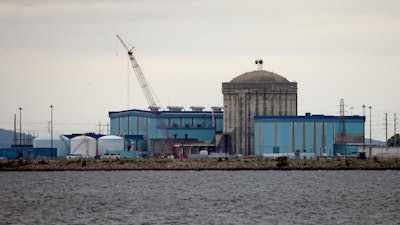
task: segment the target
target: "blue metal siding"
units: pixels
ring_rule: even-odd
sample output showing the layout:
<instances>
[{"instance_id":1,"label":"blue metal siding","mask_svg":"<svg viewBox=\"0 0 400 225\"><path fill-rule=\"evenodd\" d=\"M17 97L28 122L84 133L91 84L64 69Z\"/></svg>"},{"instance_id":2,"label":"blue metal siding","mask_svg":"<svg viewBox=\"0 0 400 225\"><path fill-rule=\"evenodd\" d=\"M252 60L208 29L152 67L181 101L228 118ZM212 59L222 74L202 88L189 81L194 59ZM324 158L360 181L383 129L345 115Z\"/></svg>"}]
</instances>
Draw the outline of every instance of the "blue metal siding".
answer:
<instances>
[{"instance_id":1,"label":"blue metal siding","mask_svg":"<svg viewBox=\"0 0 400 225\"><path fill-rule=\"evenodd\" d=\"M146 134L147 130L147 117L140 116L139 118L138 116L138 123L139 123L136 129L136 133L139 134L144 135L148 135Z\"/></svg>"},{"instance_id":2,"label":"blue metal siding","mask_svg":"<svg viewBox=\"0 0 400 225\"><path fill-rule=\"evenodd\" d=\"M160 116L164 123L168 132L170 138L174 138L174 134L177 134L177 138L184 138L187 133L189 138L196 138L200 141L211 141L214 137L216 132L222 132L223 128L223 112L214 112L208 111L200 112L188 111L180 112L162 111L156 112L160 114L155 116L155 113L150 111L136 110L125 110L127 111L113 112L109 112L111 132L109 133L116 135L136 134L143 135L144 139L141 144L144 151L151 148L149 140L152 139L166 138L163 135L162 128L158 126L157 116ZM212 120L214 117L215 123Z\"/></svg>"},{"instance_id":3,"label":"blue metal siding","mask_svg":"<svg viewBox=\"0 0 400 225\"><path fill-rule=\"evenodd\" d=\"M326 144L325 148L327 155L332 155L332 150L334 142L335 133L334 132L335 123L331 122L327 123L325 124L327 124L326 133Z\"/></svg>"},{"instance_id":4,"label":"blue metal siding","mask_svg":"<svg viewBox=\"0 0 400 225\"><path fill-rule=\"evenodd\" d=\"M154 118L155 119L151 118L150 117L149 124L149 137L148 137L149 139L160 138L165 138L163 137L161 131L160 133L158 128L157 130L158 125L157 120Z\"/></svg>"},{"instance_id":5,"label":"blue metal siding","mask_svg":"<svg viewBox=\"0 0 400 225\"><path fill-rule=\"evenodd\" d=\"M347 123L346 124L346 133L351 134L359 134L361 131L361 134L364 130L364 126L363 126L364 124L349 122Z\"/></svg>"},{"instance_id":6,"label":"blue metal siding","mask_svg":"<svg viewBox=\"0 0 400 225\"><path fill-rule=\"evenodd\" d=\"M294 122L339 122L343 120L347 123L351 122L362 123L360 122L365 122L365 117L363 116L345 116L343 117L335 116L313 115L311 116L255 116L255 121L266 122L285 122L289 121Z\"/></svg>"},{"instance_id":7,"label":"blue metal siding","mask_svg":"<svg viewBox=\"0 0 400 225\"><path fill-rule=\"evenodd\" d=\"M275 124L274 123L270 123L264 124L266 123L260 123L261 125L261 130L262 134L260 135L256 135L257 137L261 139L261 140L258 140L259 143L261 141L262 147L262 154L267 153L272 153L273 151L273 147L274 147L278 144L274 142L274 141L277 136L274 131Z\"/></svg>"},{"instance_id":8,"label":"blue metal siding","mask_svg":"<svg viewBox=\"0 0 400 225\"><path fill-rule=\"evenodd\" d=\"M293 150L302 150L303 138L303 122L298 122L294 123L295 125L295 149Z\"/></svg>"},{"instance_id":9,"label":"blue metal siding","mask_svg":"<svg viewBox=\"0 0 400 225\"><path fill-rule=\"evenodd\" d=\"M194 126L198 127L202 127L204 122L204 119L202 118L194 118Z\"/></svg>"},{"instance_id":10,"label":"blue metal siding","mask_svg":"<svg viewBox=\"0 0 400 225\"><path fill-rule=\"evenodd\" d=\"M118 135L118 125L117 120L119 119L115 118L110 118L110 132L111 134L115 134Z\"/></svg>"},{"instance_id":11,"label":"blue metal siding","mask_svg":"<svg viewBox=\"0 0 400 225\"><path fill-rule=\"evenodd\" d=\"M181 118L170 118L170 121L169 126L176 127L177 127L181 126L180 119Z\"/></svg>"},{"instance_id":12,"label":"blue metal siding","mask_svg":"<svg viewBox=\"0 0 400 225\"><path fill-rule=\"evenodd\" d=\"M262 138L260 137L259 136L262 135L261 128L261 123L255 123L255 126L254 126L257 131L258 129L258 136L254 136L254 143L255 143L254 147L255 151L255 155L262 155L262 142L261 144Z\"/></svg>"},{"instance_id":13,"label":"blue metal siding","mask_svg":"<svg viewBox=\"0 0 400 225\"><path fill-rule=\"evenodd\" d=\"M129 116L129 134L137 134L137 129L139 124L138 123L138 116Z\"/></svg>"},{"instance_id":14,"label":"blue metal siding","mask_svg":"<svg viewBox=\"0 0 400 225\"><path fill-rule=\"evenodd\" d=\"M285 122L281 123L278 123L278 142L277 146L279 147L280 151L280 153L290 153L291 149L292 130L291 123L289 122Z\"/></svg>"},{"instance_id":15,"label":"blue metal siding","mask_svg":"<svg viewBox=\"0 0 400 225\"><path fill-rule=\"evenodd\" d=\"M21 157L22 155L22 159L27 159L31 158L36 159L42 157L53 158L57 158L57 149L55 148L3 148L5 149L0 149L0 157L4 157L8 159L18 159L20 155Z\"/></svg>"},{"instance_id":16,"label":"blue metal siding","mask_svg":"<svg viewBox=\"0 0 400 225\"><path fill-rule=\"evenodd\" d=\"M191 118L183 118L182 121L183 125L182 123L182 126L188 127L192 126L191 122L192 122Z\"/></svg>"},{"instance_id":17,"label":"blue metal siding","mask_svg":"<svg viewBox=\"0 0 400 225\"><path fill-rule=\"evenodd\" d=\"M305 130L306 134L305 141L305 150L308 152L312 152L311 150L313 146L313 131L312 133L314 123L310 122L305 122Z\"/></svg>"},{"instance_id":18,"label":"blue metal siding","mask_svg":"<svg viewBox=\"0 0 400 225\"><path fill-rule=\"evenodd\" d=\"M316 115L318 116L267 116L263 117L259 116L255 117L255 155L260 155L259 148L261 144L262 153L273 153L275 149L277 153L279 148L279 153L289 153L297 150L306 151L306 153L316 153L319 157L324 153L331 155L338 153L345 154L349 154L356 150L355 145L351 145L345 144L345 147L337 147L335 137L342 134L343 124L347 135L354 135L358 138L364 134L364 127L365 117L354 116L352 117L339 117Z\"/></svg>"},{"instance_id":19,"label":"blue metal siding","mask_svg":"<svg viewBox=\"0 0 400 225\"><path fill-rule=\"evenodd\" d=\"M315 153L316 151L317 155L322 155L320 154L320 150L322 143L322 135L321 137L322 133L322 129L321 122L316 122L315 125L316 125L315 134Z\"/></svg>"},{"instance_id":20,"label":"blue metal siding","mask_svg":"<svg viewBox=\"0 0 400 225\"><path fill-rule=\"evenodd\" d=\"M210 117L206 117L205 120L205 127L212 127L212 118Z\"/></svg>"},{"instance_id":21,"label":"blue metal siding","mask_svg":"<svg viewBox=\"0 0 400 225\"><path fill-rule=\"evenodd\" d=\"M172 138L176 137L174 135L176 134L178 139L181 139L186 137L186 133L187 134L187 138L196 138L200 141L202 142L207 141L211 141L214 137L214 129L210 128L210 129L203 128L205 129L192 129L176 128L178 129L170 128L172 129L167 129L171 138Z\"/></svg>"},{"instance_id":22,"label":"blue metal siding","mask_svg":"<svg viewBox=\"0 0 400 225\"><path fill-rule=\"evenodd\" d=\"M128 134L127 133L127 116L124 116L120 118L120 131L122 135Z\"/></svg>"},{"instance_id":23,"label":"blue metal siding","mask_svg":"<svg viewBox=\"0 0 400 225\"><path fill-rule=\"evenodd\" d=\"M223 119L221 118L216 118L216 122L215 127L216 125L215 129L216 127L216 132L222 132L223 130Z\"/></svg>"}]
</instances>

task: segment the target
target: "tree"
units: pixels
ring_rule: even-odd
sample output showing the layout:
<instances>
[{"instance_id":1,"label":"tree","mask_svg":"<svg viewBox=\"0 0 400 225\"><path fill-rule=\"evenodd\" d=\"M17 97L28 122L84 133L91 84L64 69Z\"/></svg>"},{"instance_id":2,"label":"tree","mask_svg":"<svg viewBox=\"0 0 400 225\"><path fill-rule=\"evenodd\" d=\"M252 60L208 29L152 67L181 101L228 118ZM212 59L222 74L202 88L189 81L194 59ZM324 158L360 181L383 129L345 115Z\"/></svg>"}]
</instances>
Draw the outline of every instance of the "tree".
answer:
<instances>
[{"instance_id":1,"label":"tree","mask_svg":"<svg viewBox=\"0 0 400 225\"><path fill-rule=\"evenodd\" d=\"M288 157L286 156L280 156L276 158L277 164L276 163L277 167L281 168L279 167L285 167L289 165Z\"/></svg>"},{"instance_id":2,"label":"tree","mask_svg":"<svg viewBox=\"0 0 400 225\"><path fill-rule=\"evenodd\" d=\"M400 134L398 133L397 132L396 136L393 136L387 140L388 147L389 146L394 146L394 137L396 137L396 146L400 146Z\"/></svg>"}]
</instances>

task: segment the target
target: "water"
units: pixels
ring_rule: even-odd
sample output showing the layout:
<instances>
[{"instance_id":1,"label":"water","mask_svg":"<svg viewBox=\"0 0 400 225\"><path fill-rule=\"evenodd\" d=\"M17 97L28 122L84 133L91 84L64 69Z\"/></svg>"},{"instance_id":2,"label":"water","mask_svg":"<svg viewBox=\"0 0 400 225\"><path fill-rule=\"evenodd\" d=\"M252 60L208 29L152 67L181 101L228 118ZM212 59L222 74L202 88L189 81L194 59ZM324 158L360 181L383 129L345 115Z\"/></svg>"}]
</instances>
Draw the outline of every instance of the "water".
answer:
<instances>
[{"instance_id":1,"label":"water","mask_svg":"<svg viewBox=\"0 0 400 225\"><path fill-rule=\"evenodd\" d=\"M65 171L67 172L0 172L0 224L386 224L400 224L400 171L103 171L81 172Z\"/></svg>"}]
</instances>

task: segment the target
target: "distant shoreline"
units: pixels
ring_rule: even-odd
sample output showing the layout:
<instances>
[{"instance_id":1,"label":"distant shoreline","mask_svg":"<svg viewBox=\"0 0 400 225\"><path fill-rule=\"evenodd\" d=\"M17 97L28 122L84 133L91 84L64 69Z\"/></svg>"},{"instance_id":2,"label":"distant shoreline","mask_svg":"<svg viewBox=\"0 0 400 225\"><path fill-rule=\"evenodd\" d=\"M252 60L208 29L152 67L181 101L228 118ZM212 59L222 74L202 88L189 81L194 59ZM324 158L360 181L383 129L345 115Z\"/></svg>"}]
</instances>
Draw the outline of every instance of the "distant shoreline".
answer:
<instances>
[{"instance_id":1,"label":"distant shoreline","mask_svg":"<svg viewBox=\"0 0 400 225\"><path fill-rule=\"evenodd\" d=\"M108 160L95 159L63 160L18 160L0 161L0 171L93 171L132 170L174 170L178 171L189 170L400 170L400 160L384 160L370 159L364 160L352 158L308 160L286 160L282 162L276 160L259 158L247 159L220 159L210 158L208 159L130 159Z\"/></svg>"}]
</instances>

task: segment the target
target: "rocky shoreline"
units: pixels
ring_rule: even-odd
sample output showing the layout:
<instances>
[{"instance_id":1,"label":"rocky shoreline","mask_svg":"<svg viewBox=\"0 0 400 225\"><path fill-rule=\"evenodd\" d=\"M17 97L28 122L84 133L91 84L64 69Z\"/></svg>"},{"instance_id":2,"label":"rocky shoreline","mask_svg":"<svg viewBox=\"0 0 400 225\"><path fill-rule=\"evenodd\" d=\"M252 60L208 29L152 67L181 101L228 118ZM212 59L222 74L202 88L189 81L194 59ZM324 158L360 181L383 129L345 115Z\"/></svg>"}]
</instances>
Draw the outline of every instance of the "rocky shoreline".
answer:
<instances>
[{"instance_id":1,"label":"rocky shoreline","mask_svg":"<svg viewBox=\"0 0 400 225\"><path fill-rule=\"evenodd\" d=\"M384 160L372 159L362 160L354 158L323 159L311 160L291 160L287 159L279 160L259 158L245 159L233 159L211 158L209 159L120 159L116 160L94 159L62 160L12 160L0 162L0 171L85 171L108 170L400 170L400 160Z\"/></svg>"}]
</instances>

